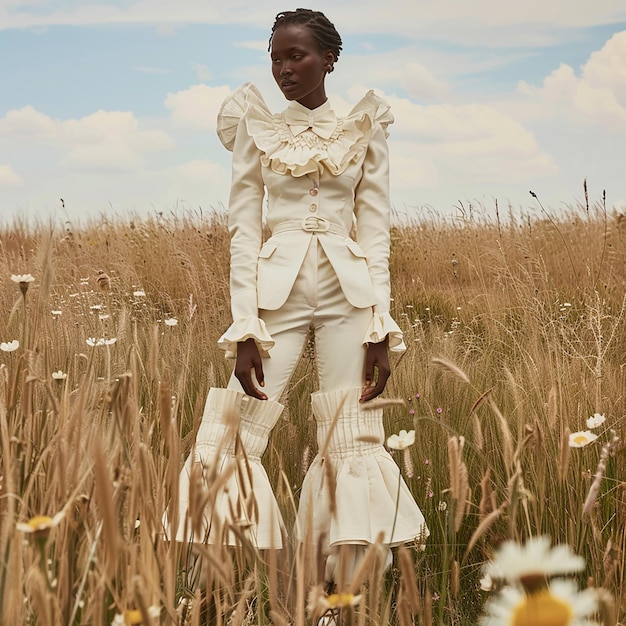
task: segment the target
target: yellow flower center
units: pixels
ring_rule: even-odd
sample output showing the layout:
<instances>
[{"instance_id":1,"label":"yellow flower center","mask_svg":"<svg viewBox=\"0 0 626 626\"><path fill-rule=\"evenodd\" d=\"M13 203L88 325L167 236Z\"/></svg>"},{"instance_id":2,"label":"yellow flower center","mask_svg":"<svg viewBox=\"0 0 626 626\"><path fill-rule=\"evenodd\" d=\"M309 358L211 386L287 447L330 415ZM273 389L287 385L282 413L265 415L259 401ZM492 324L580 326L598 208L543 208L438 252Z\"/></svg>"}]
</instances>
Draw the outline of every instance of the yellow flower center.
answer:
<instances>
[{"instance_id":1,"label":"yellow flower center","mask_svg":"<svg viewBox=\"0 0 626 626\"><path fill-rule=\"evenodd\" d=\"M549 590L545 589L536 593L526 596L514 609L510 626L568 626L572 623L573 617L573 613L569 604L553 596Z\"/></svg>"},{"instance_id":2,"label":"yellow flower center","mask_svg":"<svg viewBox=\"0 0 626 626\"><path fill-rule=\"evenodd\" d=\"M327 599L328 606L331 608L342 608L353 605L355 600L355 595L348 593L330 594Z\"/></svg>"},{"instance_id":3,"label":"yellow flower center","mask_svg":"<svg viewBox=\"0 0 626 626\"><path fill-rule=\"evenodd\" d=\"M34 531L44 529L50 525L53 521L51 517L44 515L39 515L41 516L36 516L30 519L26 524Z\"/></svg>"},{"instance_id":4,"label":"yellow flower center","mask_svg":"<svg viewBox=\"0 0 626 626\"><path fill-rule=\"evenodd\" d=\"M140 610L128 610L124 612L124 617L125 623L129 626L136 625L140 625L144 622Z\"/></svg>"},{"instance_id":5,"label":"yellow flower center","mask_svg":"<svg viewBox=\"0 0 626 626\"><path fill-rule=\"evenodd\" d=\"M573 437L573 442L578 445L582 445L587 443L589 438L585 435L581 434Z\"/></svg>"}]
</instances>

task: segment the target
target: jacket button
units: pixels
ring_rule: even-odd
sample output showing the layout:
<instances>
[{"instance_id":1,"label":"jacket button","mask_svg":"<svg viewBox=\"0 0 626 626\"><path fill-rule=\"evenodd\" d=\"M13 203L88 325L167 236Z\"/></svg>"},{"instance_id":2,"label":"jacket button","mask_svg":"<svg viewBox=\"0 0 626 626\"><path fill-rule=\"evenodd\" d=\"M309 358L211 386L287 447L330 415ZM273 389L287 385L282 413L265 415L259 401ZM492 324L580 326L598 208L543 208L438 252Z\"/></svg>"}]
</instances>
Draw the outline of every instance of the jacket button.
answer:
<instances>
[{"instance_id":1,"label":"jacket button","mask_svg":"<svg viewBox=\"0 0 626 626\"><path fill-rule=\"evenodd\" d=\"M317 204L311 204L309 208L309 211L312 212L316 212L318 208Z\"/></svg>"},{"instance_id":2,"label":"jacket button","mask_svg":"<svg viewBox=\"0 0 626 626\"><path fill-rule=\"evenodd\" d=\"M317 196L319 192L318 188L316 187L314 187L310 189L309 192L311 196Z\"/></svg>"}]
</instances>

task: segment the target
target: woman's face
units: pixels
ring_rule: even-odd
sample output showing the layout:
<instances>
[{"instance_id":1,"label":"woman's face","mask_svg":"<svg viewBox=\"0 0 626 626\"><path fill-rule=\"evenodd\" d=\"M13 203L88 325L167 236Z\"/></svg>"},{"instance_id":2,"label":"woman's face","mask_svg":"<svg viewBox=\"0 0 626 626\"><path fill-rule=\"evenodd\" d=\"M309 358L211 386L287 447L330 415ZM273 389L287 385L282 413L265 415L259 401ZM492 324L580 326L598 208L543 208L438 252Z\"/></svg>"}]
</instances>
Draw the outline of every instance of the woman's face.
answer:
<instances>
[{"instance_id":1,"label":"woman's face","mask_svg":"<svg viewBox=\"0 0 626 626\"><path fill-rule=\"evenodd\" d=\"M295 100L304 106L311 109L318 107L326 101L324 82L325 76L334 61L334 53L330 51L322 52L308 27L303 25L287 24L276 29L272 38L270 54L272 62L272 73L279 87L287 100Z\"/></svg>"}]
</instances>

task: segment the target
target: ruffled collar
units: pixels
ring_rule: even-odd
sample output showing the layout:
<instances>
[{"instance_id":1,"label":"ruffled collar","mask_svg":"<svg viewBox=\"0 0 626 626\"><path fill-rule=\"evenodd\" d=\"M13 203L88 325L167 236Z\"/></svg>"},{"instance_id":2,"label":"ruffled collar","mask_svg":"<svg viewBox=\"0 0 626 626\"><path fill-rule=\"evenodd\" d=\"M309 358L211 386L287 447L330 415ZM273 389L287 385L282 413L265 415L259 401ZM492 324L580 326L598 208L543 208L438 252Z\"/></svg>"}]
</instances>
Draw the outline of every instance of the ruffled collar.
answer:
<instances>
[{"instance_id":1,"label":"ruffled collar","mask_svg":"<svg viewBox=\"0 0 626 626\"><path fill-rule=\"evenodd\" d=\"M352 163L364 157L373 128L378 125L387 135L387 126L394 121L387 103L371 91L360 100L346 117L336 117L328 101L312 111L294 101L281 113L271 113L257 88L252 83L247 83L239 88L224 101L218 115L217 132L226 149L233 150L236 135L240 127L239 122L244 120L246 129L260 151L261 164L280 174L289 174L298 177L326 170L333 175L340 175ZM287 121L292 116L292 125Z\"/></svg>"}]
</instances>

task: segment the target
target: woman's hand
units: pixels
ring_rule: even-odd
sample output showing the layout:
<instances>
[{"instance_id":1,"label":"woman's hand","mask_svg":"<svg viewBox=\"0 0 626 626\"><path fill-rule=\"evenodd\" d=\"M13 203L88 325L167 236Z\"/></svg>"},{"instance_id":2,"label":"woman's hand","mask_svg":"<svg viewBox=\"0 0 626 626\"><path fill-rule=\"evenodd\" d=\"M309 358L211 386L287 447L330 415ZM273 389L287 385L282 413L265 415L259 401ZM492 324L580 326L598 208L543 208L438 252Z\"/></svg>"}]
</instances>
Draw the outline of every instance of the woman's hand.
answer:
<instances>
[{"instance_id":1,"label":"woman's hand","mask_svg":"<svg viewBox=\"0 0 626 626\"><path fill-rule=\"evenodd\" d=\"M365 377L366 385L363 390L360 400L363 402L370 400L381 394L391 373L388 354L388 336L381 342L368 344L365 362Z\"/></svg>"},{"instance_id":2,"label":"woman's hand","mask_svg":"<svg viewBox=\"0 0 626 626\"><path fill-rule=\"evenodd\" d=\"M234 371L236 377L240 382L245 393L249 396L262 400L268 400L267 395L257 389L252 380L252 371L254 370L256 380L262 388L264 385L264 376L262 362L257 344L252 337L243 342L238 342L237 347L236 365Z\"/></svg>"}]
</instances>

